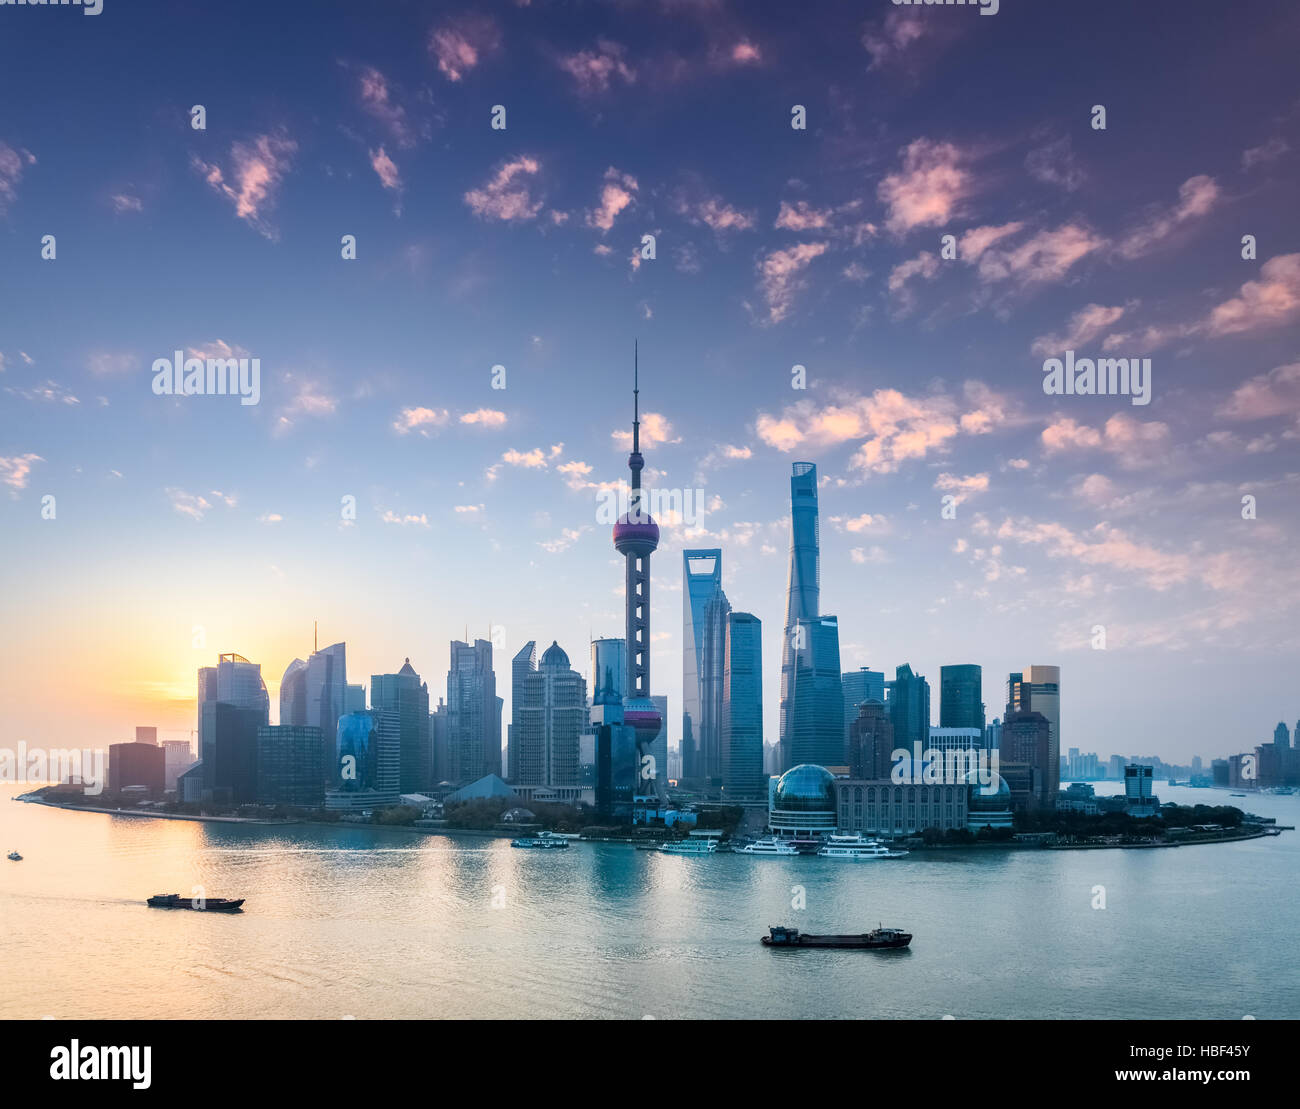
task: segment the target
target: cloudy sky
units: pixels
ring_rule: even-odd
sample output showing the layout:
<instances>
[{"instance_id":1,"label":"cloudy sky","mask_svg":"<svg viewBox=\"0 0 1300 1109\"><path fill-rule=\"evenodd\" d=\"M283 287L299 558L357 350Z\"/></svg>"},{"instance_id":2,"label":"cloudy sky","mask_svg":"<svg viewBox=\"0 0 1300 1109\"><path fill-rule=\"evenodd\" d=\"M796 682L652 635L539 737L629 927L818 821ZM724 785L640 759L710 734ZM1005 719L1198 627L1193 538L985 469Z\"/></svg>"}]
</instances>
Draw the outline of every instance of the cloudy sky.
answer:
<instances>
[{"instance_id":1,"label":"cloudy sky","mask_svg":"<svg viewBox=\"0 0 1300 1109\"><path fill-rule=\"evenodd\" d=\"M346 640L353 682L411 663L444 694L449 639L500 628L500 673L523 640L559 641L584 670L589 635L622 635L622 571L598 512L601 491L624 475L633 345L639 339L649 484L703 492L704 519L666 519L654 569L653 687L669 695L672 740L680 733L682 548L721 545L730 601L764 620L767 740L774 741L792 461L815 460L821 473L822 611L839 615L844 667L910 664L936 684L942 663L982 663L990 718L1001 711L1006 671L1049 662L1063 667L1062 748L1206 759L1252 746L1300 715L1296 681L1300 514L1300 87L1295 68L1300 9L1280 2L1043 4L1003 0L1000 12L887 3L738 4L707 0L357 4L141 3L107 0L99 17L71 8L0 8L0 680L8 743L115 743L143 723L180 738L193 727L194 670L230 650L262 663L271 693L319 619L322 643ZM175 352L260 359L261 401L154 395L151 365ZM1152 359L1152 400L1043 394L1043 360L1065 352Z\"/></svg>"}]
</instances>

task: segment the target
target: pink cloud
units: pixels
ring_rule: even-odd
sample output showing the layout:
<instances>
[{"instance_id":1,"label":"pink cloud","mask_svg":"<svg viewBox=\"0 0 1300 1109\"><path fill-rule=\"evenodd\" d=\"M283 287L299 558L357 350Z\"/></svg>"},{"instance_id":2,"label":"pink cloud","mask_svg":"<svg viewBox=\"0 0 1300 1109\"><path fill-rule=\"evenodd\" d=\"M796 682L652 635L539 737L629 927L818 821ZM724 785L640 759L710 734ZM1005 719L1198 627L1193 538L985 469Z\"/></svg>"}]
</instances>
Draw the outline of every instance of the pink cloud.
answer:
<instances>
[{"instance_id":1,"label":"pink cloud","mask_svg":"<svg viewBox=\"0 0 1300 1109\"><path fill-rule=\"evenodd\" d=\"M377 151L369 151L371 166L379 177L384 188L401 192L402 184L397 166L387 154L383 146Z\"/></svg>"},{"instance_id":2,"label":"pink cloud","mask_svg":"<svg viewBox=\"0 0 1300 1109\"><path fill-rule=\"evenodd\" d=\"M1300 361L1277 367L1265 374L1255 376L1236 388L1228 400L1221 405L1217 413L1221 417L1242 420L1256 420L1280 416L1300 415Z\"/></svg>"},{"instance_id":3,"label":"pink cloud","mask_svg":"<svg viewBox=\"0 0 1300 1109\"><path fill-rule=\"evenodd\" d=\"M971 187L970 174L959 166L960 156L957 148L950 143L918 139L904 148L902 169L884 177L878 188L878 197L888 208L887 227L898 235L920 227L942 226L952 219Z\"/></svg>"},{"instance_id":4,"label":"pink cloud","mask_svg":"<svg viewBox=\"0 0 1300 1109\"><path fill-rule=\"evenodd\" d=\"M783 250L772 251L759 261L760 288L768 306L769 323L778 323L788 315L797 294L805 284L801 276L814 259L822 255L829 248L826 242L803 243Z\"/></svg>"},{"instance_id":5,"label":"pink cloud","mask_svg":"<svg viewBox=\"0 0 1300 1109\"><path fill-rule=\"evenodd\" d=\"M581 95L593 95L607 92L614 80L620 80L626 84L635 84L636 72L625 60L626 50L621 44L599 38L595 49L582 51L559 58L558 63L561 69L572 77Z\"/></svg>"},{"instance_id":6,"label":"pink cloud","mask_svg":"<svg viewBox=\"0 0 1300 1109\"><path fill-rule=\"evenodd\" d=\"M265 219L274 206L279 185L290 170L292 158L299 146L282 131L274 134L263 134L248 142L234 142L231 149L229 176L233 183L227 180L227 173L217 163L206 163L196 158L193 163L211 187L233 203L237 218L244 220L266 237L275 240L279 232Z\"/></svg>"},{"instance_id":7,"label":"pink cloud","mask_svg":"<svg viewBox=\"0 0 1300 1109\"><path fill-rule=\"evenodd\" d=\"M496 22L489 16L470 14L452 20L432 31L427 48L441 71L451 82L458 82L481 62L485 56L496 51L501 44L501 34Z\"/></svg>"},{"instance_id":8,"label":"pink cloud","mask_svg":"<svg viewBox=\"0 0 1300 1109\"><path fill-rule=\"evenodd\" d=\"M535 158L521 156L502 165L484 186L464 193L464 200L474 213L482 218L509 222L532 220L542 208L542 200L534 200L530 192L530 179L540 172L540 164Z\"/></svg>"},{"instance_id":9,"label":"pink cloud","mask_svg":"<svg viewBox=\"0 0 1300 1109\"><path fill-rule=\"evenodd\" d=\"M618 215L633 204L639 187L636 179L629 174L623 173L611 166L606 170L597 208L588 212L586 218L587 225L604 233L610 230Z\"/></svg>"}]
</instances>

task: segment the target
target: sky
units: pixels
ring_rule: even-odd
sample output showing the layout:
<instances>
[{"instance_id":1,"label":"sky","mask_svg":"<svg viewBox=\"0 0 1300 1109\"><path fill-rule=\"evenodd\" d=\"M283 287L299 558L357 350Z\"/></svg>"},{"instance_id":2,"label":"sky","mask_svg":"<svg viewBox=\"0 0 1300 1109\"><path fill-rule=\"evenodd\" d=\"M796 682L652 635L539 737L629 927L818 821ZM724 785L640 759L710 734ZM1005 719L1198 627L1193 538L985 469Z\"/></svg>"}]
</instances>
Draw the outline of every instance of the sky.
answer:
<instances>
[{"instance_id":1,"label":"sky","mask_svg":"<svg viewBox=\"0 0 1300 1109\"><path fill-rule=\"evenodd\" d=\"M521 644L558 642L585 673L590 637L623 634L623 571L602 512L610 484L626 477L634 341L639 344L646 485L696 496L705 513L661 514L662 543L652 562L652 689L669 695L670 742L680 737L683 548L720 546L729 601L763 620L765 740L775 742L792 462L819 465L822 612L839 616L843 668L911 666L937 686L941 664L981 663L989 719L1002 712L1006 673L1037 663L1062 667L1061 747L1185 761L1249 749L1296 720L1300 525L1300 150L1299 7L1257 0L1223 4L1002 1L998 11L871 2L743 3L716 1L281 4L105 1L99 16L74 7L0 7L0 690L8 745L96 746L128 739L139 723L181 739L194 727L195 670L231 650L261 664L274 706L283 669L312 645L346 641L351 682L411 664L444 697L450 639L496 633L499 693ZM174 353L258 358L261 398L157 395L152 365ZM1045 359L1151 359L1149 404L1124 395L1046 395Z\"/></svg>"}]
</instances>

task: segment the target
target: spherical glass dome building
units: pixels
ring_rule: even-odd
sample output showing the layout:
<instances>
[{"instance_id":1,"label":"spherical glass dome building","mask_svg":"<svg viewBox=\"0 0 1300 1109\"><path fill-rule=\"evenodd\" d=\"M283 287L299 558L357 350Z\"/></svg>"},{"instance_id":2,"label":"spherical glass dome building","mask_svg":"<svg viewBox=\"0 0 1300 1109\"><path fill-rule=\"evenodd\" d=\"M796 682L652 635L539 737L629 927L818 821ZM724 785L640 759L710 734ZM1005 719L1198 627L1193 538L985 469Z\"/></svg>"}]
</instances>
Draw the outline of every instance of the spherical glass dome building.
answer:
<instances>
[{"instance_id":1,"label":"spherical glass dome building","mask_svg":"<svg viewBox=\"0 0 1300 1109\"><path fill-rule=\"evenodd\" d=\"M813 764L802 764L791 769L777 779L772 779L769 795L769 827L772 832L787 835L818 835L835 830L837 824L836 809L835 778L827 769Z\"/></svg>"},{"instance_id":2,"label":"spherical glass dome building","mask_svg":"<svg viewBox=\"0 0 1300 1109\"><path fill-rule=\"evenodd\" d=\"M975 833L982 828L1011 828L1013 824L1011 790L1005 780L995 772L972 770L961 779L967 788L967 828ZM981 774L992 775L987 784L981 783Z\"/></svg>"}]
</instances>

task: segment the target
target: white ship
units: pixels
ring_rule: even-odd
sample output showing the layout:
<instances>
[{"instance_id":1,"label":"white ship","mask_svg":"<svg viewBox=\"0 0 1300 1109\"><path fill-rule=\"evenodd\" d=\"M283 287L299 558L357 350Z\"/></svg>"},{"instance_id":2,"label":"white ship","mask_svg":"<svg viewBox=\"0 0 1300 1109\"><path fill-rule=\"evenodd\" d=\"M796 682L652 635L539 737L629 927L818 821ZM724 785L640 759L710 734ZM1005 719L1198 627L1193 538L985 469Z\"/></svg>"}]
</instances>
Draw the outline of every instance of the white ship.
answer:
<instances>
[{"instance_id":1,"label":"white ship","mask_svg":"<svg viewBox=\"0 0 1300 1109\"><path fill-rule=\"evenodd\" d=\"M819 857L850 861L863 861L881 858L896 858L905 856L907 851L892 851L878 840L864 838L861 834L856 833L851 835L831 835L817 853Z\"/></svg>"},{"instance_id":2,"label":"white ship","mask_svg":"<svg viewBox=\"0 0 1300 1109\"><path fill-rule=\"evenodd\" d=\"M663 843L657 848L661 852L670 854L687 855L713 854L719 849L717 840L701 837L694 837L671 843Z\"/></svg>"},{"instance_id":3,"label":"white ship","mask_svg":"<svg viewBox=\"0 0 1300 1109\"><path fill-rule=\"evenodd\" d=\"M760 856L793 856L799 853L794 845L774 837L762 838L733 849L735 853Z\"/></svg>"}]
</instances>

